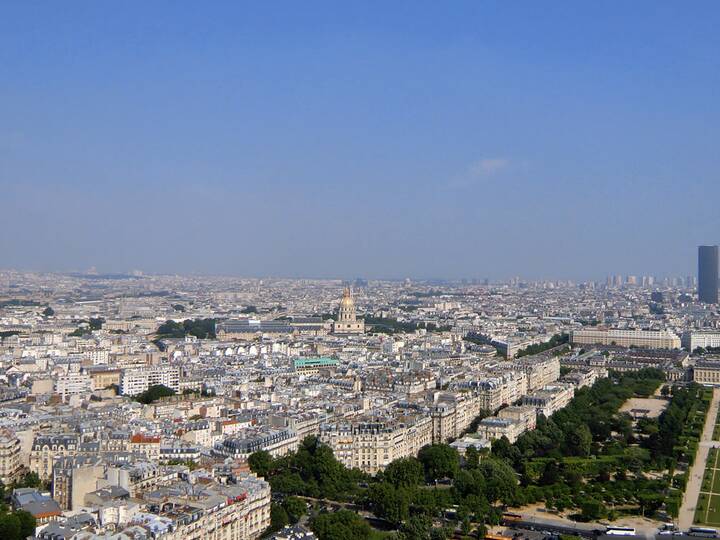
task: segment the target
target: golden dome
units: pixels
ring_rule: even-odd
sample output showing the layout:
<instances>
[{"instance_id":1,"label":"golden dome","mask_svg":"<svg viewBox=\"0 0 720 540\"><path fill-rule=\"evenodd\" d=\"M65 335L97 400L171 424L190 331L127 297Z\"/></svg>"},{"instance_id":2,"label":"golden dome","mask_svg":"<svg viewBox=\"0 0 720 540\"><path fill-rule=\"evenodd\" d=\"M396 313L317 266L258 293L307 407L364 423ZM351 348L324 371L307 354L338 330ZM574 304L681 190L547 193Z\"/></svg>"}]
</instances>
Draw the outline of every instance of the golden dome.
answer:
<instances>
[{"instance_id":1,"label":"golden dome","mask_svg":"<svg viewBox=\"0 0 720 540\"><path fill-rule=\"evenodd\" d=\"M350 288L346 287L344 290L343 297L340 304L340 308L350 309L354 309L354 302Z\"/></svg>"}]
</instances>

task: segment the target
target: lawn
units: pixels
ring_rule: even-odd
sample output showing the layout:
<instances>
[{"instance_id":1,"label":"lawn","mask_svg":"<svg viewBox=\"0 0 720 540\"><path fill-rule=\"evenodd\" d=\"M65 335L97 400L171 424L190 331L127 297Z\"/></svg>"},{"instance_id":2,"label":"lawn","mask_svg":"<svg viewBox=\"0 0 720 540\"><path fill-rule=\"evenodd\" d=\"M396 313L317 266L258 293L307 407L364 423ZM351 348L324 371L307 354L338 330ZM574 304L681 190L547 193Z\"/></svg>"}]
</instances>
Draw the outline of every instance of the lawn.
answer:
<instances>
[{"instance_id":1,"label":"lawn","mask_svg":"<svg viewBox=\"0 0 720 540\"><path fill-rule=\"evenodd\" d=\"M696 506L695 519L695 523L701 523L712 526L720 526L720 471L719 454L717 449L710 449L708 456L707 465L703 477L701 492Z\"/></svg>"}]
</instances>

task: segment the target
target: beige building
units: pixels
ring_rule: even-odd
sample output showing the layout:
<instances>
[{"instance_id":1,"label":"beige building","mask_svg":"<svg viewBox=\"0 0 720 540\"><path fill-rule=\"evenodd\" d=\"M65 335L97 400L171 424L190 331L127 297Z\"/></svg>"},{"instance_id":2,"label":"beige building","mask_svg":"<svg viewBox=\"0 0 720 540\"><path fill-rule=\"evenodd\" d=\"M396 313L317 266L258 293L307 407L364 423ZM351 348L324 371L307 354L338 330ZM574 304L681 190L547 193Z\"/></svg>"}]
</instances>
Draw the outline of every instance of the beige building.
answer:
<instances>
[{"instance_id":1,"label":"beige building","mask_svg":"<svg viewBox=\"0 0 720 540\"><path fill-rule=\"evenodd\" d=\"M625 347L655 348L666 349L679 349L681 346L681 341L679 337L671 331L665 330L629 330L601 328L585 328L573 331L571 339L573 344L615 345Z\"/></svg>"},{"instance_id":2,"label":"beige building","mask_svg":"<svg viewBox=\"0 0 720 540\"><path fill-rule=\"evenodd\" d=\"M698 360L693 369L693 381L705 385L720 386L720 359L708 359L706 360Z\"/></svg>"},{"instance_id":3,"label":"beige building","mask_svg":"<svg viewBox=\"0 0 720 540\"><path fill-rule=\"evenodd\" d=\"M535 429L537 416L536 409L531 406L511 406L500 410L497 415L498 418L518 421L522 425L523 431L529 431Z\"/></svg>"},{"instance_id":4,"label":"beige building","mask_svg":"<svg viewBox=\"0 0 720 540\"><path fill-rule=\"evenodd\" d=\"M101 390L106 388L111 385L116 385L119 389L122 371L118 369L101 367L99 368L90 368L88 371L91 381L93 391Z\"/></svg>"},{"instance_id":5,"label":"beige building","mask_svg":"<svg viewBox=\"0 0 720 540\"><path fill-rule=\"evenodd\" d=\"M20 456L21 448L20 441L13 432L4 429L0 431L0 481L6 485L12 482L16 477L21 468L21 460Z\"/></svg>"},{"instance_id":6,"label":"beige building","mask_svg":"<svg viewBox=\"0 0 720 540\"><path fill-rule=\"evenodd\" d=\"M54 459L56 458L76 455L78 450L78 440L76 435L69 434L67 435L37 435L33 441L32 448L30 454L29 466L31 471L37 473L41 480L46 481L52 478Z\"/></svg>"},{"instance_id":7,"label":"beige building","mask_svg":"<svg viewBox=\"0 0 720 540\"><path fill-rule=\"evenodd\" d=\"M522 397L526 393L555 382L560 376L560 365L559 358L555 356L548 356L538 355L525 357L514 361L512 365L515 370L523 371L527 378L527 387L520 393L523 394L508 402L513 402Z\"/></svg>"},{"instance_id":8,"label":"beige building","mask_svg":"<svg viewBox=\"0 0 720 540\"><path fill-rule=\"evenodd\" d=\"M369 418L321 425L320 440L332 448L336 458L349 468L358 468L369 474L375 474L383 469L395 459L416 455L422 447L432 443L432 419L423 415L403 416L391 419L373 419Z\"/></svg>"},{"instance_id":9,"label":"beige building","mask_svg":"<svg viewBox=\"0 0 720 540\"><path fill-rule=\"evenodd\" d=\"M260 537L270 524L271 491L268 483L255 477L247 477L238 482L236 487L245 492L232 499L225 498L225 502L218 504L207 504L200 509L205 510L197 522L181 523L179 527L167 536L167 540L251 540ZM188 499L180 502L189 506L198 506L198 500Z\"/></svg>"},{"instance_id":10,"label":"beige building","mask_svg":"<svg viewBox=\"0 0 720 540\"><path fill-rule=\"evenodd\" d=\"M496 376L479 381L477 385L477 391L480 402L480 408L489 411L495 411L501 406L510 404L515 402L522 398L527 392L529 388L528 379L528 375L523 371L519 371L503 370L503 373L498 372Z\"/></svg>"},{"instance_id":11,"label":"beige building","mask_svg":"<svg viewBox=\"0 0 720 540\"><path fill-rule=\"evenodd\" d=\"M522 401L522 405L533 406L536 410L537 414L543 414L547 419L555 412L565 407L571 401L574 396L574 386L571 384L565 384L560 383L553 385L548 385L537 391L524 397Z\"/></svg>"},{"instance_id":12,"label":"beige building","mask_svg":"<svg viewBox=\"0 0 720 540\"><path fill-rule=\"evenodd\" d=\"M99 488L98 484L104 482L105 470L103 460L98 456L74 456L56 459L53 467L52 488L53 498L63 510L78 510L83 506L85 496Z\"/></svg>"},{"instance_id":13,"label":"beige building","mask_svg":"<svg viewBox=\"0 0 720 540\"><path fill-rule=\"evenodd\" d=\"M351 289L346 286L341 300L338 315L338 320L333 323L333 333L338 334L363 334L365 331L365 325L364 320L357 320L356 315L356 310Z\"/></svg>"},{"instance_id":14,"label":"beige building","mask_svg":"<svg viewBox=\"0 0 720 540\"><path fill-rule=\"evenodd\" d=\"M186 489L174 489L174 483L151 494L145 494L144 501L151 512L137 512L133 519L133 523L151 526L155 531L153 537L159 540L253 540L260 537L270 524L271 493L269 484L253 475L246 474L238 479L236 485L214 485L202 488L198 487L192 495L185 495Z\"/></svg>"},{"instance_id":15,"label":"beige building","mask_svg":"<svg viewBox=\"0 0 720 540\"><path fill-rule=\"evenodd\" d=\"M479 436L490 441L504 437L508 439L510 443L514 443L517 439L524 431L524 423L515 419L494 417L489 417L482 420L479 424L477 432Z\"/></svg>"}]
</instances>

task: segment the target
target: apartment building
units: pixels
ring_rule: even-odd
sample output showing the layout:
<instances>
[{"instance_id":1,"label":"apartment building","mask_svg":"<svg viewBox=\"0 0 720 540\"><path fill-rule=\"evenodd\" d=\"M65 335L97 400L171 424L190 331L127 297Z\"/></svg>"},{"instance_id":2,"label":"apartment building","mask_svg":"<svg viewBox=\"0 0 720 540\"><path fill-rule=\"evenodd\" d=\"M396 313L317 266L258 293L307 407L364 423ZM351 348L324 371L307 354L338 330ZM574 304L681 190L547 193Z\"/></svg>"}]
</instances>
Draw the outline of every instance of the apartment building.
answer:
<instances>
[{"instance_id":1,"label":"apartment building","mask_svg":"<svg viewBox=\"0 0 720 540\"><path fill-rule=\"evenodd\" d=\"M77 455L57 458L53 466L52 485L52 492L53 498L63 510L77 510L83 506L85 495L98 489L98 482L104 482L105 466L103 459L96 455Z\"/></svg>"},{"instance_id":2,"label":"apartment building","mask_svg":"<svg viewBox=\"0 0 720 540\"><path fill-rule=\"evenodd\" d=\"M93 387L91 379L88 374L81 372L69 372L57 376L54 383L54 392L62 396L63 400L66 400L68 396L88 393L92 391Z\"/></svg>"},{"instance_id":3,"label":"apartment building","mask_svg":"<svg viewBox=\"0 0 720 540\"><path fill-rule=\"evenodd\" d=\"M557 384L553 385L548 385L537 391L524 397L521 404L534 407L538 415L541 414L548 418L555 412L563 408L571 401L574 396L574 388L572 384Z\"/></svg>"},{"instance_id":4,"label":"apartment building","mask_svg":"<svg viewBox=\"0 0 720 540\"><path fill-rule=\"evenodd\" d=\"M634 330L599 328L583 328L583 329L572 331L571 340L573 344L578 344L615 345L625 347L633 347L667 349L679 349L681 346L681 341L679 337L671 331L665 330Z\"/></svg>"},{"instance_id":5,"label":"apartment building","mask_svg":"<svg viewBox=\"0 0 720 540\"><path fill-rule=\"evenodd\" d=\"M561 378L560 382L570 383L574 385L576 389L592 386L597 380L608 376L608 372L606 368L602 367L585 367L574 369Z\"/></svg>"},{"instance_id":6,"label":"apartment building","mask_svg":"<svg viewBox=\"0 0 720 540\"><path fill-rule=\"evenodd\" d=\"M272 457L280 457L298 449L298 440L297 433L289 429L276 430L272 429L263 431L253 430L248 430L226 438L216 443L213 448L213 454L221 456L230 457L244 461L254 452L261 450L269 452Z\"/></svg>"},{"instance_id":7,"label":"apartment building","mask_svg":"<svg viewBox=\"0 0 720 540\"><path fill-rule=\"evenodd\" d=\"M512 418L502 418L494 416L483 419L479 424L477 432L479 436L490 441L504 437L508 439L510 443L514 443L517 439L525 430L523 422Z\"/></svg>"},{"instance_id":8,"label":"apartment building","mask_svg":"<svg viewBox=\"0 0 720 540\"><path fill-rule=\"evenodd\" d=\"M90 348L84 350L82 354L83 358L88 361L93 365L104 365L108 364L109 356L109 351L104 348Z\"/></svg>"},{"instance_id":9,"label":"apartment building","mask_svg":"<svg viewBox=\"0 0 720 540\"><path fill-rule=\"evenodd\" d=\"M193 495L184 495L182 487L169 486L146 496L145 501L150 512L137 514L134 521L147 527L155 532L154 537L158 540L251 540L259 537L270 524L270 488L268 483L252 475L246 475L234 485L221 486L216 484L200 490L194 490Z\"/></svg>"},{"instance_id":10,"label":"apartment building","mask_svg":"<svg viewBox=\"0 0 720 540\"><path fill-rule=\"evenodd\" d=\"M38 435L34 438L31 449L29 463L29 467L31 471L37 473L41 480L46 481L52 478L54 459L60 457L75 455L78 451L78 436L71 434L65 435Z\"/></svg>"},{"instance_id":11,"label":"apartment building","mask_svg":"<svg viewBox=\"0 0 720 540\"><path fill-rule=\"evenodd\" d=\"M167 365L156 366L131 369L124 370L121 377L120 392L123 395L136 395L146 391L149 387L157 385L163 385L178 392L180 385L180 368L175 366Z\"/></svg>"},{"instance_id":12,"label":"apartment building","mask_svg":"<svg viewBox=\"0 0 720 540\"><path fill-rule=\"evenodd\" d=\"M20 454L21 450L21 446L19 438L11 431L3 428L0 432L0 481L6 485L10 484L16 477L22 466Z\"/></svg>"},{"instance_id":13,"label":"apartment building","mask_svg":"<svg viewBox=\"0 0 720 540\"><path fill-rule=\"evenodd\" d=\"M560 363L559 358L555 356L537 355L520 358L513 362L513 368L525 373L527 377L527 386L526 390L523 394L530 392L557 381L560 376Z\"/></svg>"},{"instance_id":14,"label":"apartment building","mask_svg":"<svg viewBox=\"0 0 720 540\"><path fill-rule=\"evenodd\" d=\"M356 467L369 474L375 474L384 469L391 461L404 457L415 456L423 446L431 444L433 440L433 420L423 415L405 415L392 418L365 418L325 424L321 426L320 440L332 448L337 459L349 468Z\"/></svg>"},{"instance_id":15,"label":"apartment building","mask_svg":"<svg viewBox=\"0 0 720 540\"><path fill-rule=\"evenodd\" d=\"M237 478L235 484L222 485L214 483L192 486L183 481L176 481L142 496L146 510L133 512L132 525L118 532L124 537L135 538L150 536L156 540L253 540L260 537L270 524L271 493L269 484L252 474L244 473ZM105 534L98 534L90 532L81 532L72 537L81 540L100 540L106 538Z\"/></svg>"},{"instance_id":16,"label":"apartment building","mask_svg":"<svg viewBox=\"0 0 720 540\"><path fill-rule=\"evenodd\" d=\"M301 374L309 375L318 374L321 369L332 369L337 367L339 363L338 359L330 358L296 358L293 362L294 371Z\"/></svg>"},{"instance_id":17,"label":"apartment building","mask_svg":"<svg viewBox=\"0 0 720 540\"><path fill-rule=\"evenodd\" d=\"M707 349L708 348L720 348L720 331L704 330L700 330L698 331L691 331L683 333L681 340L682 346L689 351L692 352L699 348Z\"/></svg>"},{"instance_id":18,"label":"apartment building","mask_svg":"<svg viewBox=\"0 0 720 540\"><path fill-rule=\"evenodd\" d=\"M122 370L103 366L99 366L97 367L88 367L86 370L91 380L91 386L93 391L101 390L113 385L120 386Z\"/></svg>"},{"instance_id":19,"label":"apartment building","mask_svg":"<svg viewBox=\"0 0 720 540\"><path fill-rule=\"evenodd\" d=\"M512 406L501 409L498 413L496 417L503 419L515 420L521 424L523 432L532 430L536 428L537 413L535 407L529 406Z\"/></svg>"},{"instance_id":20,"label":"apartment building","mask_svg":"<svg viewBox=\"0 0 720 540\"><path fill-rule=\"evenodd\" d=\"M513 403L521 399L528 391L528 375L523 371L503 371L505 372L496 376L479 381L476 386L478 397L480 401L480 408L490 411L495 411L501 406Z\"/></svg>"}]
</instances>

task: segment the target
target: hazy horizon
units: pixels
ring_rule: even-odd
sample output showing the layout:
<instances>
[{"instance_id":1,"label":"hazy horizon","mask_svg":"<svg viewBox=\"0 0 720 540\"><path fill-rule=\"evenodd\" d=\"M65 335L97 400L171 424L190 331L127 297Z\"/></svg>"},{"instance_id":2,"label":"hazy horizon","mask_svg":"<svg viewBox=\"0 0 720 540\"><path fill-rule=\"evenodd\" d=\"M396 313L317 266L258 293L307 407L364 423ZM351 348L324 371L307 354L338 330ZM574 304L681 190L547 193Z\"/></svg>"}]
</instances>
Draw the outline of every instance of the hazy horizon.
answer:
<instances>
[{"instance_id":1,"label":"hazy horizon","mask_svg":"<svg viewBox=\"0 0 720 540\"><path fill-rule=\"evenodd\" d=\"M0 189L0 268L59 272L82 271L94 265L103 274L139 269L149 273L313 278L426 279L549 279L600 280L609 275L695 276L698 244L720 244L719 182L720 90L720 6L716 3L511 3L489 2L367 2L347 6L329 2L255 4L7 2L0 18Z\"/></svg>"}]
</instances>

